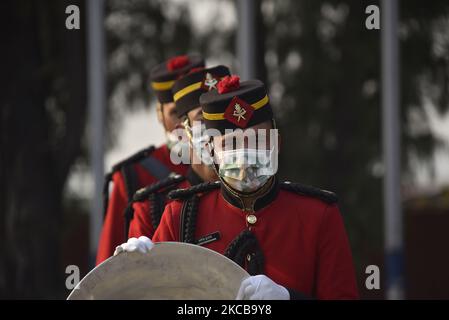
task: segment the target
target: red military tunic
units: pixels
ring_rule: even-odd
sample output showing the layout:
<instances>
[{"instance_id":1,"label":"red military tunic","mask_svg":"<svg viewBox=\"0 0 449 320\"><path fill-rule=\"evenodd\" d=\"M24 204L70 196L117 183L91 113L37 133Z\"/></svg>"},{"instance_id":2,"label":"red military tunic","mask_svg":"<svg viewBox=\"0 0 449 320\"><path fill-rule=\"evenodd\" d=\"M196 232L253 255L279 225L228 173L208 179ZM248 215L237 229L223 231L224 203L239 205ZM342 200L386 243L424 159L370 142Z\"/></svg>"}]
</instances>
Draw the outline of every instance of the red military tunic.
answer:
<instances>
[{"instance_id":1,"label":"red military tunic","mask_svg":"<svg viewBox=\"0 0 449 320\"><path fill-rule=\"evenodd\" d=\"M201 194L199 202L195 240L218 231L220 235L220 239L203 246L223 254L231 241L245 229L249 230L256 236L265 259L264 273L278 284L300 293L320 299L352 299L358 297L355 275L349 242L346 235L342 217L336 204L329 204L315 197L302 195L282 189L276 181L273 188L265 195L255 201L254 212L243 212L241 203L223 187ZM154 242L167 241L179 241L180 216L182 201L174 201L167 205L159 226L153 238ZM249 224L246 217L250 214L256 215L257 221L253 224Z\"/></svg>"},{"instance_id":2,"label":"red military tunic","mask_svg":"<svg viewBox=\"0 0 449 320\"><path fill-rule=\"evenodd\" d=\"M125 241L124 236L124 212L129 200L127 194L123 175L121 171L117 171L112 175L113 184L113 188L111 193L99 242L96 261L97 265L112 256L116 247ZM168 170L185 176L189 166L183 164L177 165L173 164L170 159L170 151L166 145L162 145L154 150L150 155L166 166ZM143 166L138 163L132 164L138 179L138 189L153 183L158 180L146 170Z\"/></svg>"},{"instance_id":3,"label":"red military tunic","mask_svg":"<svg viewBox=\"0 0 449 320\"><path fill-rule=\"evenodd\" d=\"M134 213L133 218L131 221L129 231L129 238L133 237L137 238L141 236L146 236L151 239L154 235L155 231L151 217L151 204L149 200L147 200L138 202L134 202L132 205ZM175 187L181 189L188 188L199 183L203 182L199 176L190 168L186 176L186 180L183 181L171 187ZM167 204L172 201L169 199L165 198ZM155 190L155 192L160 192L159 190Z\"/></svg>"}]
</instances>

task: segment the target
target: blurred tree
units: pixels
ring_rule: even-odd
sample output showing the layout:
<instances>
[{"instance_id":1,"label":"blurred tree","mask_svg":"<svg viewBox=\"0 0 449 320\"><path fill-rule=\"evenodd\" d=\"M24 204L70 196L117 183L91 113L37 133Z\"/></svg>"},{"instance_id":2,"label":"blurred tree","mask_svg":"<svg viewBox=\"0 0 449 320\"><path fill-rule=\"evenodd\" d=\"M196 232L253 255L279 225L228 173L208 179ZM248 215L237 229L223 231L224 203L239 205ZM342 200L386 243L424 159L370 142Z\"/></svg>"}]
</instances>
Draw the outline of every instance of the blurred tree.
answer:
<instances>
[{"instance_id":1,"label":"blurred tree","mask_svg":"<svg viewBox=\"0 0 449 320\"><path fill-rule=\"evenodd\" d=\"M109 99L108 118L109 148L116 139L116 130L110 130L119 124L124 112L147 106L151 97L149 75L152 67L172 56L188 53L200 53L197 49L193 47L194 36L192 34L188 12L185 5L161 0L132 0L128 1L110 0L106 2L106 19L105 23L107 34L108 75L108 92Z\"/></svg>"},{"instance_id":2,"label":"blurred tree","mask_svg":"<svg viewBox=\"0 0 449 320\"><path fill-rule=\"evenodd\" d=\"M67 292L64 287L65 267L61 265L62 230L69 232L63 220L63 210L73 211L77 204L63 192L71 169L78 160L85 164L87 151L84 136L87 123L85 37L85 2L81 0L65 1L9 0L1 2L2 12L7 12L0 22L0 31L5 44L0 53L3 75L0 79L2 90L0 101L1 108L0 201L0 255L0 296L11 298L23 297L34 298L64 298ZM111 0L106 2L107 16L105 24L107 30L109 103L107 111L108 119L108 135L111 141L115 141L114 130L123 111L144 105L148 91L148 76L150 67L169 56L189 51L192 39L185 6L160 0L147 1L139 0L121 1ZM65 8L69 5L79 5L81 13L81 31L65 29ZM76 219L69 218L67 224Z\"/></svg>"},{"instance_id":3,"label":"blurred tree","mask_svg":"<svg viewBox=\"0 0 449 320\"><path fill-rule=\"evenodd\" d=\"M0 23L0 28L4 44L0 53L0 58L3 64L1 81L2 93L0 100L1 108L1 173L0 210L2 214L0 221L0 245L2 258L0 264L0 293L6 297L55 297L58 291L64 288L64 270L59 268L59 244L62 219L62 193L72 162L83 153L81 142L86 120L86 102L84 44L84 33L65 29L65 7L70 4L76 4L83 8L83 1L19 1L2 1L2 10L5 14Z\"/></svg>"},{"instance_id":4,"label":"blurred tree","mask_svg":"<svg viewBox=\"0 0 449 320\"><path fill-rule=\"evenodd\" d=\"M297 0L283 1L263 0L262 6L266 27L266 60L273 103L277 108L283 135L283 145L296 147L282 149L282 174L289 178L335 191L341 199L340 205L346 220L358 267L358 276L363 275L366 264L382 263L382 162L380 109L380 31L365 29L365 7L371 4L379 5L379 1L335 1ZM448 40L445 47L440 44L438 54L435 53L435 22L447 34L449 3L445 1L431 1L424 8L421 1L401 1L401 104L404 177L409 177L411 158L416 157L423 160L429 160L438 141L432 134L424 108L424 98L429 98L443 111L447 110L448 84ZM422 88L434 88L424 92Z\"/></svg>"}]
</instances>

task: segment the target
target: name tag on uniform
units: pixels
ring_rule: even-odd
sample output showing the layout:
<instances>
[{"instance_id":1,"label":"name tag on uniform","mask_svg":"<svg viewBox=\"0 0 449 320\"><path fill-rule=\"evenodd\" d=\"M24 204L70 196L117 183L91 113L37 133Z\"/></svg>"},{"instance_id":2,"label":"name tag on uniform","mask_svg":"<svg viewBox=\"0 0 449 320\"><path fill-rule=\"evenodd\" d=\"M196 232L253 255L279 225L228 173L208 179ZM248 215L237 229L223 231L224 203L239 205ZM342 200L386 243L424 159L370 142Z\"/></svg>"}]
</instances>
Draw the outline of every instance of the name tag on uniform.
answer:
<instances>
[{"instance_id":1,"label":"name tag on uniform","mask_svg":"<svg viewBox=\"0 0 449 320\"><path fill-rule=\"evenodd\" d=\"M212 233L204 236L197 240L195 244L198 245L204 245L220 239L220 232L217 231L217 232Z\"/></svg>"}]
</instances>

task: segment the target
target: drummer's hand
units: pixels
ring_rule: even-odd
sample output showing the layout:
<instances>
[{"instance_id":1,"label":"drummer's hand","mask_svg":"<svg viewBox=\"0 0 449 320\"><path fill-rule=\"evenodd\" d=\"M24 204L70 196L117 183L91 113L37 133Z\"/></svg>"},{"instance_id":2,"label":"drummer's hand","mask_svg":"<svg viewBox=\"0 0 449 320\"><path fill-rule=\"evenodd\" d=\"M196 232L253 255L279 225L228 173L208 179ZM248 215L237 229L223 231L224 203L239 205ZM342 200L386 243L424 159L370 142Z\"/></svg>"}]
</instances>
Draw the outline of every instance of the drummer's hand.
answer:
<instances>
[{"instance_id":1,"label":"drummer's hand","mask_svg":"<svg viewBox=\"0 0 449 320\"><path fill-rule=\"evenodd\" d=\"M282 286L277 284L265 275L257 275L255 276L251 276L242 281L239 291L237 295L236 300L290 300L290 295L287 289Z\"/></svg>"},{"instance_id":2,"label":"drummer's hand","mask_svg":"<svg viewBox=\"0 0 449 320\"><path fill-rule=\"evenodd\" d=\"M149 238L145 236L142 236L138 238L129 238L127 242L120 245L116 247L114 254L114 256L121 253L122 252L133 252L138 251L142 253L147 253L153 248L154 244Z\"/></svg>"}]
</instances>

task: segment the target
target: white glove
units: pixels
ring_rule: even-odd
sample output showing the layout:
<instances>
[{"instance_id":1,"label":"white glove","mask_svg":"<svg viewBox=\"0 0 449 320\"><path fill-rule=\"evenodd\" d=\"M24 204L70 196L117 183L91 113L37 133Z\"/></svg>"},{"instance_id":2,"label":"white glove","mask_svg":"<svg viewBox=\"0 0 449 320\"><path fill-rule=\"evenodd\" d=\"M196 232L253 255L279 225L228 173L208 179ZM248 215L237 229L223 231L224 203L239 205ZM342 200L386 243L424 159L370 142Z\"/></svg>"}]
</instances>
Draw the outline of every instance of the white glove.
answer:
<instances>
[{"instance_id":1,"label":"white glove","mask_svg":"<svg viewBox=\"0 0 449 320\"><path fill-rule=\"evenodd\" d=\"M138 251L142 253L147 253L154 247L154 243L147 237L146 236L142 236L138 238L129 238L127 242L120 245L116 247L114 254L114 256L121 253L122 252L133 252Z\"/></svg>"},{"instance_id":2,"label":"white glove","mask_svg":"<svg viewBox=\"0 0 449 320\"><path fill-rule=\"evenodd\" d=\"M236 300L290 300L290 295L287 289L282 286L277 284L265 275L258 275L249 277L242 281L239 291L237 295Z\"/></svg>"}]
</instances>

